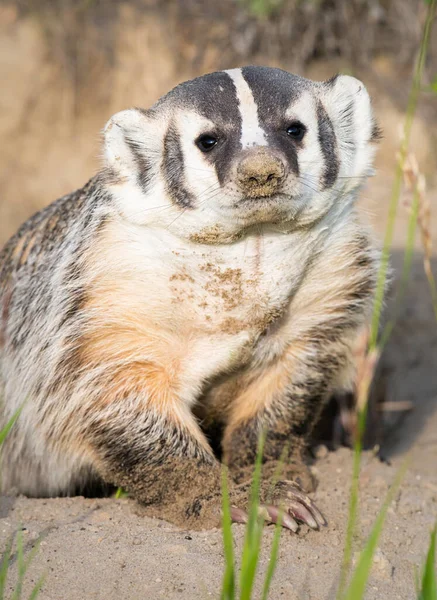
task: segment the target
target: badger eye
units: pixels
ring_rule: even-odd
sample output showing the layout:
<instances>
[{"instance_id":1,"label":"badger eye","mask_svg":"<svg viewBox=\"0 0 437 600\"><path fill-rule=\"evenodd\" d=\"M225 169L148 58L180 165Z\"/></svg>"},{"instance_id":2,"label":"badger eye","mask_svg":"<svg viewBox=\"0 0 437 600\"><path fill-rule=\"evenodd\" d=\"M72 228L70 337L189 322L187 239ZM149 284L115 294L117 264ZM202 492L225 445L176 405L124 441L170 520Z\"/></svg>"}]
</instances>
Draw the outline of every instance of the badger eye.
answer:
<instances>
[{"instance_id":1,"label":"badger eye","mask_svg":"<svg viewBox=\"0 0 437 600\"><path fill-rule=\"evenodd\" d=\"M197 147L203 152L207 152L211 151L213 147L217 144L218 140L215 136L208 134L203 134L198 137L195 143L196 143Z\"/></svg>"},{"instance_id":2,"label":"badger eye","mask_svg":"<svg viewBox=\"0 0 437 600\"><path fill-rule=\"evenodd\" d=\"M305 126L301 123L296 121L297 122L292 122L288 127L286 131L289 136L298 141L302 140L306 132L306 130Z\"/></svg>"}]
</instances>

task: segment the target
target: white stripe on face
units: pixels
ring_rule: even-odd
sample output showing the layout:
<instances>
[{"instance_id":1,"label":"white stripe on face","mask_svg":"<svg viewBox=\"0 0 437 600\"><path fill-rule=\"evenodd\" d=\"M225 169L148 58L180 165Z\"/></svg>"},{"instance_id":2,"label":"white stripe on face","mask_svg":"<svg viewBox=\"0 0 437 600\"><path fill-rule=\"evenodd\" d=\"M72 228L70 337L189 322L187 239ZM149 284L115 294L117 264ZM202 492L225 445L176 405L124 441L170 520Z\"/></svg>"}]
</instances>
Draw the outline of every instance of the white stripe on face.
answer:
<instances>
[{"instance_id":1,"label":"white stripe on face","mask_svg":"<svg viewBox=\"0 0 437 600\"><path fill-rule=\"evenodd\" d=\"M295 121L299 121L303 123L307 130L301 146L298 152L299 176L305 187L304 192L308 193L315 189L319 190L319 183L325 163L318 135L318 122L316 116L316 107L313 95L311 92L304 90L296 100L292 102L286 111L285 116L289 122Z\"/></svg>"},{"instance_id":2,"label":"white stripe on face","mask_svg":"<svg viewBox=\"0 0 437 600\"><path fill-rule=\"evenodd\" d=\"M241 137L240 141L243 149L252 146L267 146L266 134L260 126L258 116L258 110L251 90L244 78L240 69L232 69L225 71L231 78L236 88L237 94L237 98L239 102L239 108L242 121L241 133Z\"/></svg>"}]
</instances>

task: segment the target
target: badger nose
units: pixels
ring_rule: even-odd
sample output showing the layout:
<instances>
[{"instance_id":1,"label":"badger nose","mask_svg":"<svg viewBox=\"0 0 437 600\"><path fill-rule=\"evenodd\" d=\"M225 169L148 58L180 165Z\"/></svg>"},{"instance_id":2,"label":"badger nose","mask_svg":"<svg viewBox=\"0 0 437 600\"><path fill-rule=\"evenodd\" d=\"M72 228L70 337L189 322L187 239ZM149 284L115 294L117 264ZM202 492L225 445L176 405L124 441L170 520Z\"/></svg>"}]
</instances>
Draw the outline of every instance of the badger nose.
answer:
<instances>
[{"instance_id":1,"label":"badger nose","mask_svg":"<svg viewBox=\"0 0 437 600\"><path fill-rule=\"evenodd\" d=\"M247 197L263 197L270 196L277 192L284 178L285 172L285 167L283 162L278 156L263 148L248 152L238 164L237 171L238 182L240 187Z\"/></svg>"}]
</instances>

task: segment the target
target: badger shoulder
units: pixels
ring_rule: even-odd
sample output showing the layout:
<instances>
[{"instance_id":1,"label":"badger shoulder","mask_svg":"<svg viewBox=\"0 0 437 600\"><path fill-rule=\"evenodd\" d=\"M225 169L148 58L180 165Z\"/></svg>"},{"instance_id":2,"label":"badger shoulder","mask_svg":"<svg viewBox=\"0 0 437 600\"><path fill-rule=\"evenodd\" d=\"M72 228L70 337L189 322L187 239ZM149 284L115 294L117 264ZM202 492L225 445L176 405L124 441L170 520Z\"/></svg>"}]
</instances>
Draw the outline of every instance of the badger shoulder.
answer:
<instances>
[{"instance_id":1,"label":"badger shoulder","mask_svg":"<svg viewBox=\"0 0 437 600\"><path fill-rule=\"evenodd\" d=\"M83 237L81 232L93 225L93 221L99 221L100 208L109 200L103 189L104 176L99 174L91 179L81 188L56 200L27 219L18 230L3 247L0 253L0 289L4 289L10 285L11 279L24 272L30 275L45 265L47 260L60 260L66 243L79 242Z\"/></svg>"}]
</instances>

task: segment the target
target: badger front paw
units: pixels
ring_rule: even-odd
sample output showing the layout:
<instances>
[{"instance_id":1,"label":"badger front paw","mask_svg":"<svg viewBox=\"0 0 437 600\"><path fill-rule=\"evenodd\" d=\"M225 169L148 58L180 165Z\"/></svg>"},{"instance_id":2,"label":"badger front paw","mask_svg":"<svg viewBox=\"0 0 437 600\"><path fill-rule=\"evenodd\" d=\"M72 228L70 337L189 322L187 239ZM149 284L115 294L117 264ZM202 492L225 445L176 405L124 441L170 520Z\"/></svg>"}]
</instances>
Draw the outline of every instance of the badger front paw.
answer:
<instances>
[{"instance_id":1,"label":"badger front paw","mask_svg":"<svg viewBox=\"0 0 437 600\"><path fill-rule=\"evenodd\" d=\"M302 522L311 528L317 530L322 526L326 526L327 522L324 516L312 500L295 481L287 480L281 480L275 484L271 495L270 502L264 504L261 508L262 514L266 520L271 522L276 523L282 514L282 525L295 533L298 529L298 522Z\"/></svg>"},{"instance_id":2,"label":"badger front paw","mask_svg":"<svg viewBox=\"0 0 437 600\"><path fill-rule=\"evenodd\" d=\"M297 533L299 527L299 522L306 524L312 529L317 530L322 526L326 526L327 522L322 513L311 499L296 482L288 480L281 480L273 487L273 491L269 498L266 502L259 505L258 510L258 514L268 523L276 523L280 520L283 527ZM242 523L246 523L248 519L247 511L238 506L234 505L231 508L231 518L233 522Z\"/></svg>"},{"instance_id":3,"label":"badger front paw","mask_svg":"<svg viewBox=\"0 0 437 600\"><path fill-rule=\"evenodd\" d=\"M261 485L261 502L258 513L269 523L277 523L280 517L283 527L295 532L299 530L299 523L303 523L316 530L327 525L327 521L321 512L306 492L315 490L315 482L308 467L301 460L295 460L286 465L282 465L276 461L267 461L263 467L263 477ZM231 516L233 521L243 523L247 521L247 511L242 509L243 505L245 510L248 503L232 505ZM237 485L235 489L246 490L247 495L250 486L247 478L245 484ZM250 470L251 476L254 470Z\"/></svg>"}]
</instances>

